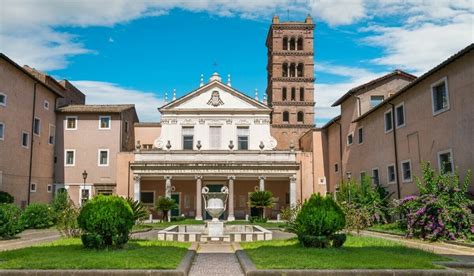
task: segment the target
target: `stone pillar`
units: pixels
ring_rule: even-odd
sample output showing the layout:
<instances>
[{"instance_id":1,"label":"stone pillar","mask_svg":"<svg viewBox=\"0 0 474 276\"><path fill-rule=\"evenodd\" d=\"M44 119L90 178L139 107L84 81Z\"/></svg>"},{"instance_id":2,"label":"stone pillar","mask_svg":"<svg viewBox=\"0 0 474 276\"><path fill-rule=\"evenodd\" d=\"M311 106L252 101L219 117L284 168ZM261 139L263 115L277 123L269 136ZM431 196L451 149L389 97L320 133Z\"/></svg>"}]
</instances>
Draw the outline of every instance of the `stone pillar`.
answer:
<instances>
[{"instance_id":1,"label":"stone pillar","mask_svg":"<svg viewBox=\"0 0 474 276\"><path fill-rule=\"evenodd\" d=\"M139 175L134 175L133 179L134 181L134 200L139 201L141 200L140 196L141 188L141 176Z\"/></svg>"},{"instance_id":2,"label":"stone pillar","mask_svg":"<svg viewBox=\"0 0 474 276\"><path fill-rule=\"evenodd\" d=\"M266 177L264 176L259 176L259 191L264 191L265 189L265 181Z\"/></svg>"},{"instance_id":3,"label":"stone pillar","mask_svg":"<svg viewBox=\"0 0 474 276\"><path fill-rule=\"evenodd\" d=\"M202 213L202 196L201 192L202 188L202 176L195 176L196 182L196 214L195 219L198 220L203 220Z\"/></svg>"},{"instance_id":4,"label":"stone pillar","mask_svg":"<svg viewBox=\"0 0 474 276\"><path fill-rule=\"evenodd\" d=\"M228 197L228 216L227 220L229 221L233 221L235 220L234 211L234 184L235 176L228 176L228 188L229 192Z\"/></svg>"},{"instance_id":5,"label":"stone pillar","mask_svg":"<svg viewBox=\"0 0 474 276\"><path fill-rule=\"evenodd\" d=\"M292 206L292 207L296 205L296 175L292 175L290 178L290 206Z\"/></svg>"},{"instance_id":6,"label":"stone pillar","mask_svg":"<svg viewBox=\"0 0 474 276\"><path fill-rule=\"evenodd\" d=\"M171 189L172 191L171 182L172 176L165 176L165 197L170 198L171 198ZM168 221L171 221L171 211L172 210L168 211Z\"/></svg>"}]
</instances>

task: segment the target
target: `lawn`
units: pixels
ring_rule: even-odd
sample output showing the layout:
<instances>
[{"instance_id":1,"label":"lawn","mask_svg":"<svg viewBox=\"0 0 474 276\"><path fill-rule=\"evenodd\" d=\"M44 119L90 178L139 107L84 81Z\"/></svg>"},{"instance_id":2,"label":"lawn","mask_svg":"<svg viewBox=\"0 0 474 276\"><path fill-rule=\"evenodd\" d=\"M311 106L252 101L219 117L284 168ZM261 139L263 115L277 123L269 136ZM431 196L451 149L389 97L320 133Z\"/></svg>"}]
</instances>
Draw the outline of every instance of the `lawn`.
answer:
<instances>
[{"instance_id":1,"label":"lawn","mask_svg":"<svg viewBox=\"0 0 474 276\"><path fill-rule=\"evenodd\" d=\"M148 241L132 240L122 249L97 250L89 249L85 249L82 245L80 239L62 239L51 243L47 243L28 248L19 249L10 251L0 252L0 269L175 269L179 264L186 253L190 243L185 243L158 241Z\"/></svg>"},{"instance_id":2,"label":"lawn","mask_svg":"<svg viewBox=\"0 0 474 276\"><path fill-rule=\"evenodd\" d=\"M271 229L280 229L285 227L287 223L283 222L272 222L260 223L254 222L256 223L251 223L250 221L240 220L235 220L237 221L227 222L226 223L226 224L233 225L244 225L242 224L251 225L258 225L264 228Z\"/></svg>"},{"instance_id":3,"label":"lawn","mask_svg":"<svg viewBox=\"0 0 474 276\"><path fill-rule=\"evenodd\" d=\"M401 235L405 235L405 230L401 229L397 222L393 223L383 224L378 224L371 226L373 227L368 228L368 230L372 230L377 232L381 232L390 234Z\"/></svg>"},{"instance_id":4,"label":"lawn","mask_svg":"<svg viewBox=\"0 0 474 276\"><path fill-rule=\"evenodd\" d=\"M332 248L323 249L309 248L302 248L296 239L252 242L248 243L241 243L242 247L252 260L258 269L433 269L440 268L432 263L435 261L443 261L448 259L425 251L416 249L408 248L396 242L370 237L349 236L343 247L338 249Z\"/></svg>"}]
</instances>

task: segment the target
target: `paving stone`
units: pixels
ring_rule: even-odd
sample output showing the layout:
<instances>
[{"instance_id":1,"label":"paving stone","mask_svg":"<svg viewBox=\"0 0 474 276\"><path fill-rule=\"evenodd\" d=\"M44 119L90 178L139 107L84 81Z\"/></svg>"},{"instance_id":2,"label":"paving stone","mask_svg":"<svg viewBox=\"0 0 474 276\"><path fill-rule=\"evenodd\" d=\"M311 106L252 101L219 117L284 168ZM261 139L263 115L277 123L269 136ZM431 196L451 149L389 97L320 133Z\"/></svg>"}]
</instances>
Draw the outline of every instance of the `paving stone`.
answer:
<instances>
[{"instance_id":1,"label":"paving stone","mask_svg":"<svg viewBox=\"0 0 474 276\"><path fill-rule=\"evenodd\" d=\"M198 253L196 256L190 271L189 274L191 276L206 275L244 275L237 258L234 253Z\"/></svg>"}]
</instances>

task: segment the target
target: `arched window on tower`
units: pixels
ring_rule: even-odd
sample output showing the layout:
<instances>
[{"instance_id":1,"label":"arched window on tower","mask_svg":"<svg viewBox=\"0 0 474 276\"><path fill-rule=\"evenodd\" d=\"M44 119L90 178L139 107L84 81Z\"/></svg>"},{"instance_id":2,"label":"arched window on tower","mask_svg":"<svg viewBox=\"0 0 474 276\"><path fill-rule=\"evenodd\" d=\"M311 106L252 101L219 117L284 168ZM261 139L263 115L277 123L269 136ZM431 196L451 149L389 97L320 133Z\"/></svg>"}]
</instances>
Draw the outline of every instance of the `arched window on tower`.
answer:
<instances>
[{"instance_id":1,"label":"arched window on tower","mask_svg":"<svg viewBox=\"0 0 474 276\"><path fill-rule=\"evenodd\" d=\"M297 67L297 76L299 77L303 77L304 73L304 67L303 63L299 63Z\"/></svg>"},{"instance_id":2,"label":"arched window on tower","mask_svg":"<svg viewBox=\"0 0 474 276\"><path fill-rule=\"evenodd\" d=\"M296 77L296 65L295 63L291 63L290 67L290 71L289 69L290 73L289 76L292 77Z\"/></svg>"},{"instance_id":3,"label":"arched window on tower","mask_svg":"<svg viewBox=\"0 0 474 276\"><path fill-rule=\"evenodd\" d=\"M284 111L283 114L283 122L284 122L288 123L289 121L289 113L288 111Z\"/></svg>"},{"instance_id":4,"label":"arched window on tower","mask_svg":"<svg viewBox=\"0 0 474 276\"><path fill-rule=\"evenodd\" d=\"M296 90L293 86L291 89L291 101L296 101Z\"/></svg>"},{"instance_id":5,"label":"arched window on tower","mask_svg":"<svg viewBox=\"0 0 474 276\"><path fill-rule=\"evenodd\" d=\"M297 44L297 50L303 50L303 39L301 36L299 39L298 37Z\"/></svg>"},{"instance_id":6,"label":"arched window on tower","mask_svg":"<svg viewBox=\"0 0 474 276\"><path fill-rule=\"evenodd\" d=\"M282 46L283 50L288 50L288 39L289 38L285 37L283 39L283 44Z\"/></svg>"},{"instance_id":7,"label":"arched window on tower","mask_svg":"<svg viewBox=\"0 0 474 276\"><path fill-rule=\"evenodd\" d=\"M296 50L296 40L294 37L290 39L290 50Z\"/></svg>"},{"instance_id":8,"label":"arched window on tower","mask_svg":"<svg viewBox=\"0 0 474 276\"><path fill-rule=\"evenodd\" d=\"M282 77L288 77L288 65L287 63L283 63L282 68Z\"/></svg>"},{"instance_id":9,"label":"arched window on tower","mask_svg":"<svg viewBox=\"0 0 474 276\"><path fill-rule=\"evenodd\" d=\"M284 87L282 89L282 101L286 101L287 99L287 89L288 88Z\"/></svg>"},{"instance_id":10,"label":"arched window on tower","mask_svg":"<svg viewBox=\"0 0 474 276\"><path fill-rule=\"evenodd\" d=\"M301 87L299 92L300 92L299 98L300 96L300 101L304 101L304 89L305 88Z\"/></svg>"},{"instance_id":11,"label":"arched window on tower","mask_svg":"<svg viewBox=\"0 0 474 276\"><path fill-rule=\"evenodd\" d=\"M297 114L297 121L299 122L303 122L304 120L304 113L301 111L300 110Z\"/></svg>"}]
</instances>

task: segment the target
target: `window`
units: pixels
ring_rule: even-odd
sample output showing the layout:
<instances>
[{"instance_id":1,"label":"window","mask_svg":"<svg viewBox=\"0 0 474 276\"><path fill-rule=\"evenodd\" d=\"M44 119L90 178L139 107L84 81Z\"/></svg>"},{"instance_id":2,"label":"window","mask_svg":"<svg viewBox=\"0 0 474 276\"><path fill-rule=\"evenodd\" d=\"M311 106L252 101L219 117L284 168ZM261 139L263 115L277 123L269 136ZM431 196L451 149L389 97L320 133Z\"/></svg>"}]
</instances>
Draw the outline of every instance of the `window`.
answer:
<instances>
[{"instance_id":1,"label":"window","mask_svg":"<svg viewBox=\"0 0 474 276\"><path fill-rule=\"evenodd\" d=\"M55 143L55 126L50 124L49 127L49 135L48 142L50 145L54 145Z\"/></svg>"},{"instance_id":2,"label":"window","mask_svg":"<svg viewBox=\"0 0 474 276\"><path fill-rule=\"evenodd\" d=\"M107 189L103 190L105 189L100 189L102 190L97 190L97 194L108 196L113 195L113 190Z\"/></svg>"},{"instance_id":3,"label":"window","mask_svg":"<svg viewBox=\"0 0 474 276\"><path fill-rule=\"evenodd\" d=\"M237 135L238 149L241 150L248 150L249 140L249 128L247 127L237 127Z\"/></svg>"},{"instance_id":4,"label":"window","mask_svg":"<svg viewBox=\"0 0 474 276\"><path fill-rule=\"evenodd\" d=\"M293 88L291 88L291 101L296 101L296 90L293 86Z\"/></svg>"},{"instance_id":5,"label":"window","mask_svg":"<svg viewBox=\"0 0 474 276\"><path fill-rule=\"evenodd\" d=\"M53 188L52 190L52 184L48 184L47 187L47 191L48 193L52 193Z\"/></svg>"},{"instance_id":6,"label":"window","mask_svg":"<svg viewBox=\"0 0 474 276\"><path fill-rule=\"evenodd\" d=\"M299 63L297 67L297 76L299 77L303 77L304 75L304 67L303 63Z\"/></svg>"},{"instance_id":7,"label":"window","mask_svg":"<svg viewBox=\"0 0 474 276\"><path fill-rule=\"evenodd\" d=\"M283 122L287 122L288 124L289 120L289 112L285 111L283 113Z\"/></svg>"},{"instance_id":8,"label":"window","mask_svg":"<svg viewBox=\"0 0 474 276\"><path fill-rule=\"evenodd\" d=\"M347 138L347 145L352 145L353 141L353 134L352 133L348 135Z\"/></svg>"},{"instance_id":9,"label":"window","mask_svg":"<svg viewBox=\"0 0 474 276\"><path fill-rule=\"evenodd\" d=\"M109 129L111 128L110 124L111 118L110 116L99 116L99 129Z\"/></svg>"},{"instance_id":10,"label":"window","mask_svg":"<svg viewBox=\"0 0 474 276\"><path fill-rule=\"evenodd\" d=\"M75 164L75 150L65 150L65 166L74 166Z\"/></svg>"},{"instance_id":11,"label":"window","mask_svg":"<svg viewBox=\"0 0 474 276\"><path fill-rule=\"evenodd\" d=\"M22 146L26 148L30 147L29 146L29 133L24 131L22 133Z\"/></svg>"},{"instance_id":12,"label":"window","mask_svg":"<svg viewBox=\"0 0 474 276\"><path fill-rule=\"evenodd\" d=\"M366 177L366 172L365 171L361 171L360 174L360 182L362 182Z\"/></svg>"},{"instance_id":13,"label":"window","mask_svg":"<svg viewBox=\"0 0 474 276\"><path fill-rule=\"evenodd\" d=\"M405 125L405 116L404 105L403 103L399 105L395 108L396 118L396 124L397 128Z\"/></svg>"},{"instance_id":14,"label":"window","mask_svg":"<svg viewBox=\"0 0 474 276\"><path fill-rule=\"evenodd\" d=\"M30 192L36 192L37 190L37 184L35 183L30 183Z\"/></svg>"},{"instance_id":15,"label":"window","mask_svg":"<svg viewBox=\"0 0 474 276\"><path fill-rule=\"evenodd\" d=\"M358 144L362 144L364 140L364 134L363 127L359 127L361 128L358 128Z\"/></svg>"},{"instance_id":16,"label":"window","mask_svg":"<svg viewBox=\"0 0 474 276\"><path fill-rule=\"evenodd\" d=\"M295 42L295 38L291 38L290 41L290 45L289 49L291 50L295 50L296 48L295 49L296 44Z\"/></svg>"},{"instance_id":17,"label":"window","mask_svg":"<svg viewBox=\"0 0 474 276\"><path fill-rule=\"evenodd\" d=\"M291 63L289 67L290 70L289 75L291 77L295 77L296 75L296 65L293 63Z\"/></svg>"},{"instance_id":18,"label":"window","mask_svg":"<svg viewBox=\"0 0 474 276\"><path fill-rule=\"evenodd\" d=\"M449 97L447 83L447 79L446 77L431 86L432 96L432 103L433 115L435 115L443 112L449 109Z\"/></svg>"},{"instance_id":19,"label":"window","mask_svg":"<svg viewBox=\"0 0 474 276\"><path fill-rule=\"evenodd\" d=\"M297 114L297 121L299 122L303 122L304 120L304 113L301 111L300 110Z\"/></svg>"},{"instance_id":20,"label":"window","mask_svg":"<svg viewBox=\"0 0 474 276\"><path fill-rule=\"evenodd\" d=\"M387 182L390 184L395 183L396 180L395 167L393 164L387 167Z\"/></svg>"},{"instance_id":21,"label":"window","mask_svg":"<svg viewBox=\"0 0 474 276\"><path fill-rule=\"evenodd\" d=\"M378 168L374 168L373 170L372 168L372 183L375 185L379 185L380 183L379 175L379 171Z\"/></svg>"},{"instance_id":22,"label":"window","mask_svg":"<svg viewBox=\"0 0 474 276\"><path fill-rule=\"evenodd\" d=\"M80 201L81 207L88 199L89 201L90 196L91 188L90 186L85 186L87 187L80 186Z\"/></svg>"},{"instance_id":23,"label":"window","mask_svg":"<svg viewBox=\"0 0 474 276\"><path fill-rule=\"evenodd\" d=\"M142 145L143 149L149 149L147 150L153 149L153 144L144 144Z\"/></svg>"},{"instance_id":24,"label":"window","mask_svg":"<svg viewBox=\"0 0 474 276\"><path fill-rule=\"evenodd\" d=\"M5 127L4 123L0 122L0 140L4 140L5 134Z\"/></svg>"},{"instance_id":25,"label":"window","mask_svg":"<svg viewBox=\"0 0 474 276\"><path fill-rule=\"evenodd\" d=\"M129 131L129 125L128 121L125 121L125 127L124 127L125 129L125 133L128 133Z\"/></svg>"},{"instance_id":26,"label":"window","mask_svg":"<svg viewBox=\"0 0 474 276\"><path fill-rule=\"evenodd\" d=\"M408 159L407 161L403 161L401 162L402 170L402 174L403 182L411 182L412 179L411 174L411 163Z\"/></svg>"},{"instance_id":27,"label":"window","mask_svg":"<svg viewBox=\"0 0 474 276\"><path fill-rule=\"evenodd\" d=\"M49 101L45 100L44 101L44 109L49 110Z\"/></svg>"},{"instance_id":28,"label":"window","mask_svg":"<svg viewBox=\"0 0 474 276\"><path fill-rule=\"evenodd\" d=\"M384 100L384 96L382 95L374 95L370 97L370 103L371 107L374 107L378 105Z\"/></svg>"},{"instance_id":29,"label":"window","mask_svg":"<svg viewBox=\"0 0 474 276\"><path fill-rule=\"evenodd\" d=\"M77 117L73 116L67 116L66 119L66 129L69 130L76 130L77 128Z\"/></svg>"},{"instance_id":30,"label":"window","mask_svg":"<svg viewBox=\"0 0 474 276\"><path fill-rule=\"evenodd\" d=\"M334 172L336 172L336 174L339 170L338 163L335 163L334 166Z\"/></svg>"},{"instance_id":31,"label":"window","mask_svg":"<svg viewBox=\"0 0 474 276\"><path fill-rule=\"evenodd\" d=\"M155 203L155 192L153 191L141 191L140 194L140 200L143 204L147 204L154 205Z\"/></svg>"},{"instance_id":32,"label":"window","mask_svg":"<svg viewBox=\"0 0 474 276\"><path fill-rule=\"evenodd\" d=\"M304 101L304 89L302 86L300 89L300 93L299 98L300 96L300 101Z\"/></svg>"},{"instance_id":33,"label":"window","mask_svg":"<svg viewBox=\"0 0 474 276\"><path fill-rule=\"evenodd\" d=\"M220 149L221 147L221 127L219 126L210 126L209 133L210 140L209 145L210 149Z\"/></svg>"},{"instance_id":34,"label":"window","mask_svg":"<svg viewBox=\"0 0 474 276\"><path fill-rule=\"evenodd\" d=\"M99 149L98 154L98 165L101 166L108 166L109 164L109 150L107 149Z\"/></svg>"},{"instance_id":35,"label":"window","mask_svg":"<svg viewBox=\"0 0 474 276\"><path fill-rule=\"evenodd\" d=\"M35 118L34 121L33 132L34 134L39 136L40 135L41 125L41 120L39 118Z\"/></svg>"},{"instance_id":36,"label":"window","mask_svg":"<svg viewBox=\"0 0 474 276\"><path fill-rule=\"evenodd\" d=\"M7 95L3 93L0 93L0 106L6 106L7 100Z\"/></svg>"},{"instance_id":37,"label":"window","mask_svg":"<svg viewBox=\"0 0 474 276\"><path fill-rule=\"evenodd\" d=\"M282 77L288 77L288 65L287 63L283 63L282 68Z\"/></svg>"},{"instance_id":38,"label":"window","mask_svg":"<svg viewBox=\"0 0 474 276\"><path fill-rule=\"evenodd\" d=\"M182 133L183 149L186 150L192 150L193 148L194 127L182 127Z\"/></svg>"},{"instance_id":39,"label":"window","mask_svg":"<svg viewBox=\"0 0 474 276\"><path fill-rule=\"evenodd\" d=\"M392 131L393 128L392 113L391 111L386 111L384 115L385 127L385 131L386 133Z\"/></svg>"},{"instance_id":40,"label":"window","mask_svg":"<svg viewBox=\"0 0 474 276\"><path fill-rule=\"evenodd\" d=\"M303 50L303 38L299 37L301 38L298 38L297 43L297 50Z\"/></svg>"},{"instance_id":41,"label":"window","mask_svg":"<svg viewBox=\"0 0 474 276\"><path fill-rule=\"evenodd\" d=\"M288 88L284 87L282 89L282 101L286 101L287 99L287 89Z\"/></svg>"},{"instance_id":42,"label":"window","mask_svg":"<svg viewBox=\"0 0 474 276\"><path fill-rule=\"evenodd\" d=\"M440 172L451 173L454 171L453 161L452 154L452 150L446 150L448 151L444 151L438 152L438 167Z\"/></svg>"},{"instance_id":43,"label":"window","mask_svg":"<svg viewBox=\"0 0 474 276\"><path fill-rule=\"evenodd\" d=\"M284 50L288 50L288 39L289 38L285 37L283 39L282 49Z\"/></svg>"}]
</instances>

